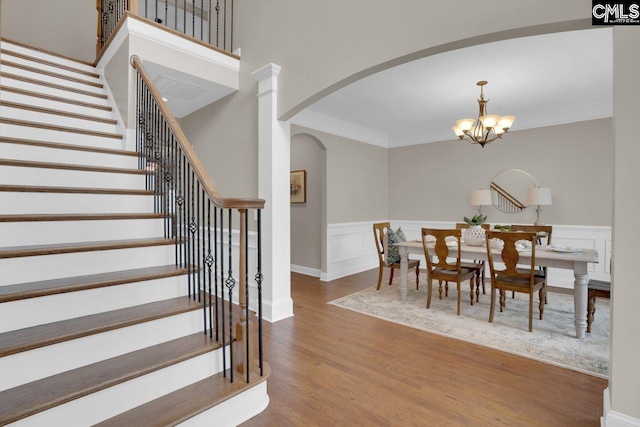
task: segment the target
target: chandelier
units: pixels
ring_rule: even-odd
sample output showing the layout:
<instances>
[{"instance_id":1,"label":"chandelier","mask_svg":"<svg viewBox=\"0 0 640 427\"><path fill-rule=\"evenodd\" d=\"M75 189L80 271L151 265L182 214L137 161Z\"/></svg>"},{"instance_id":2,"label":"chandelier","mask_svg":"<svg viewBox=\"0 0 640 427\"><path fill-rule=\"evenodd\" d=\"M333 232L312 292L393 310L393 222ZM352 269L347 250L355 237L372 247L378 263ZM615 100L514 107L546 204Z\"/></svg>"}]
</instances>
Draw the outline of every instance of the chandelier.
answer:
<instances>
[{"instance_id":1,"label":"chandelier","mask_svg":"<svg viewBox=\"0 0 640 427\"><path fill-rule=\"evenodd\" d=\"M508 131L516 118L515 116L507 116L487 115L486 108L488 101L484 99L483 90L483 86L487 84L487 81L480 81L476 84L481 87L480 99L478 99L479 107L479 113L477 121L472 118L457 120L456 125L451 127L460 140L466 140L470 142L479 144L483 147L487 144L492 142Z\"/></svg>"}]
</instances>

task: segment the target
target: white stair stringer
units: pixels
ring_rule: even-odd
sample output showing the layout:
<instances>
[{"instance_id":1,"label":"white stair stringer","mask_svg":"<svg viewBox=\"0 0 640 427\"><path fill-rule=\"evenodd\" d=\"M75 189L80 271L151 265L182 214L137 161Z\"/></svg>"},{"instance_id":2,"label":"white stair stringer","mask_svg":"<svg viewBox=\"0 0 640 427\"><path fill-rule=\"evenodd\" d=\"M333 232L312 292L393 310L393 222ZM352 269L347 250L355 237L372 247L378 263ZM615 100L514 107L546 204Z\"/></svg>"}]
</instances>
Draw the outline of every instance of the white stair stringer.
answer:
<instances>
[{"instance_id":1,"label":"white stair stringer","mask_svg":"<svg viewBox=\"0 0 640 427\"><path fill-rule=\"evenodd\" d=\"M188 295L188 282L185 276L175 276L105 287L18 300L3 303L3 307L0 313L0 333L81 317L169 299ZM23 313L32 313L24 317Z\"/></svg>"},{"instance_id":2,"label":"white stair stringer","mask_svg":"<svg viewBox=\"0 0 640 427\"><path fill-rule=\"evenodd\" d=\"M5 39L0 42L0 47L13 51L52 62L89 72L96 72L96 68L82 62L75 61L58 56L25 47L21 45L13 43Z\"/></svg>"},{"instance_id":3,"label":"white stair stringer","mask_svg":"<svg viewBox=\"0 0 640 427\"><path fill-rule=\"evenodd\" d=\"M153 195L129 194L131 195L115 194L53 193L40 192L2 191L0 195L0 214L61 214L76 213L80 214L97 213L138 213L153 212Z\"/></svg>"},{"instance_id":4,"label":"white stair stringer","mask_svg":"<svg viewBox=\"0 0 640 427\"><path fill-rule=\"evenodd\" d=\"M85 115L105 119L115 119L113 112L105 109L81 105L76 104L72 102L66 102L63 100L74 101L73 97L67 96L60 100L46 98L13 91L9 88L11 90L4 90L0 91L0 101L4 101L32 105L39 107L62 111L68 113ZM92 104L98 106L104 106L96 102L91 102L87 104Z\"/></svg>"},{"instance_id":5,"label":"white stair stringer","mask_svg":"<svg viewBox=\"0 0 640 427\"><path fill-rule=\"evenodd\" d=\"M12 258L0 258L0 269L3 273L0 277L0 286L53 279L103 273L164 265L169 265L175 262L175 250L174 245L163 245L146 247L108 250L98 250L83 252L47 255L28 256Z\"/></svg>"},{"instance_id":6,"label":"white stair stringer","mask_svg":"<svg viewBox=\"0 0 640 427\"><path fill-rule=\"evenodd\" d=\"M221 371L222 365L222 350L216 350L126 382L77 399L10 424L13 427L41 427L45 425L53 426L78 427L92 425L107 419L179 389L200 380L204 379Z\"/></svg>"},{"instance_id":7,"label":"white stair stringer","mask_svg":"<svg viewBox=\"0 0 640 427\"><path fill-rule=\"evenodd\" d=\"M0 370L4 373L0 378L0 390L4 390L94 363L159 344L202 331L202 309L184 313L84 337L10 355L0 359Z\"/></svg>"},{"instance_id":8,"label":"white stair stringer","mask_svg":"<svg viewBox=\"0 0 640 427\"><path fill-rule=\"evenodd\" d=\"M45 162L79 165L133 169L137 168L138 161L137 157L118 154L107 154L99 152L86 151L42 146L3 142L0 141L0 156L5 159Z\"/></svg>"},{"instance_id":9,"label":"white stair stringer","mask_svg":"<svg viewBox=\"0 0 640 427\"><path fill-rule=\"evenodd\" d=\"M91 220L45 221L30 221L0 222L0 236L2 236L2 245L7 247L25 245L46 245L60 243L74 243L86 241L101 241L150 238L159 238L163 236L164 224L164 219L160 218L152 219L131 219Z\"/></svg>"}]
</instances>

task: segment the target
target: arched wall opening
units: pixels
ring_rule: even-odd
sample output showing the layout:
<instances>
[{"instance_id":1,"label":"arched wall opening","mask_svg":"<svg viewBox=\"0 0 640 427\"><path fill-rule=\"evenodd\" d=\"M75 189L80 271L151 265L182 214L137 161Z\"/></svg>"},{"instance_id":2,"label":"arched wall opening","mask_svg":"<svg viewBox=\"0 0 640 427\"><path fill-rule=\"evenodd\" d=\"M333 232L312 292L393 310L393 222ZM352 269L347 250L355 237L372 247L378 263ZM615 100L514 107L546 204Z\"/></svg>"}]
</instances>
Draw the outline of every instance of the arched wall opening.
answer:
<instances>
[{"instance_id":1,"label":"arched wall opening","mask_svg":"<svg viewBox=\"0 0 640 427\"><path fill-rule=\"evenodd\" d=\"M327 190L326 180L327 168L327 151L323 143L316 137L308 133L298 133L291 136L291 146L290 171L304 170L306 178L306 201L302 203L291 203L291 259L292 271L319 277L326 270Z\"/></svg>"}]
</instances>

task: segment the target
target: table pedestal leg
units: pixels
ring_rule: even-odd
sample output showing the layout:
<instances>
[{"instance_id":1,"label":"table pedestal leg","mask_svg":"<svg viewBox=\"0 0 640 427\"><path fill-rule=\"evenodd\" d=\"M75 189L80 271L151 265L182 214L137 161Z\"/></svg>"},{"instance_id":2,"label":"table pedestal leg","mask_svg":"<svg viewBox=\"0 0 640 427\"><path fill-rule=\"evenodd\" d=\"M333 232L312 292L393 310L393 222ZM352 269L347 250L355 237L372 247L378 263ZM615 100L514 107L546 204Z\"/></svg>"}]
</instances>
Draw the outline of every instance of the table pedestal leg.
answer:
<instances>
[{"instance_id":1,"label":"table pedestal leg","mask_svg":"<svg viewBox=\"0 0 640 427\"><path fill-rule=\"evenodd\" d=\"M574 302L575 318L574 322L576 330L576 337L584 340L587 327L587 322L588 288L588 282L589 280L587 263L576 263L574 266L574 275L575 279L574 286Z\"/></svg>"},{"instance_id":2,"label":"table pedestal leg","mask_svg":"<svg viewBox=\"0 0 640 427\"><path fill-rule=\"evenodd\" d=\"M401 293L402 301L406 301L407 289L408 262L408 249L405 247L399 247L399 252L401 256L401 269L400 267L401 277L400 291Z\"/></svg>"}]
</instances>

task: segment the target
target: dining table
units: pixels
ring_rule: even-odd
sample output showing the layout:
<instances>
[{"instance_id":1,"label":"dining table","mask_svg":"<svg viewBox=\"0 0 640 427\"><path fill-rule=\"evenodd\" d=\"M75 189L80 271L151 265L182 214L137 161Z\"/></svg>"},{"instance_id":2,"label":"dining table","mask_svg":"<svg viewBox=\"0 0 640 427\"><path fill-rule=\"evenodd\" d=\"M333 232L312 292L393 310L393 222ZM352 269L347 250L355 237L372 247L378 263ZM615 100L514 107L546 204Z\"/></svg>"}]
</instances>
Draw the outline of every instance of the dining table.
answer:
<instances>
[{"instance_id":1,"label":"dining table","mask_svg":"<svg viewBox=\"0 0 640 427\"><path fill-rule=\"evenodd\" d=\"M588 285L589 280L588 269L588 263L598 263L598 252L593 249L581 249L577 251L560 252L538 244L535 249L535 265L542 267L559 268L573 270L574 274L574 287L573 291L574 303L574 321L577 338L584 339L587 327ZM400 289L402 300L406 300L407 290L408 260L410 254L424 255L423 243L419 240L400 242L395 243L401 257L401 280ZM488 261L488 255L486 246L472 246L464 243L460 245L461 259L468 260ZM518 253L523 264L530 263L531 250ZM492 248L492 255L495 263L501 261L501 250Z\"/></svg>"}]
</instances>

